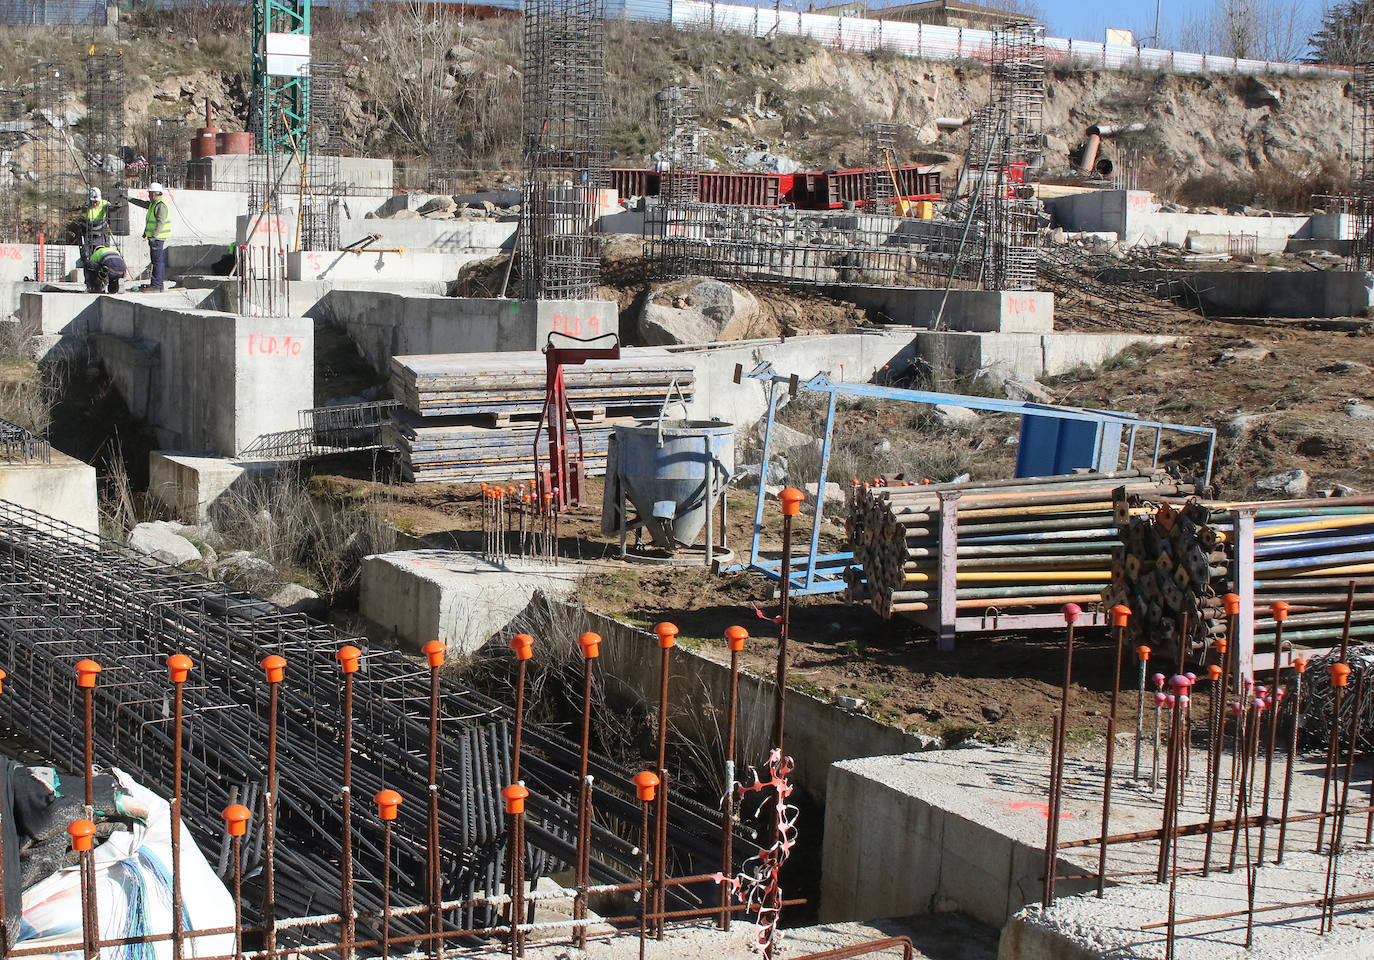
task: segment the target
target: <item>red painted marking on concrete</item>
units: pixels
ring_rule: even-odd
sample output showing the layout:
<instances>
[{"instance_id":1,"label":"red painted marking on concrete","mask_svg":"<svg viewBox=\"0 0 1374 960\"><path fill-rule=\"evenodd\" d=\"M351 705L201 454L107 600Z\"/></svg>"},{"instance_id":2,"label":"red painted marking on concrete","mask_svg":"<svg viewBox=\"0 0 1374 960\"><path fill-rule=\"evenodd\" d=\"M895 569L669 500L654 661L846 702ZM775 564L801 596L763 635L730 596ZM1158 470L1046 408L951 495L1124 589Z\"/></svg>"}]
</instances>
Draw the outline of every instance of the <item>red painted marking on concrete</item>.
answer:
<instances>
[{"instance_id":1,"label":"red painted marking on concrete","mask_svg":"<svg viewBox=\"0 0 1374 960\"><path fill-rule=\"evenodd\" d=\"M600 332L600 318L596 316L583 317L555 314L552 318L553 331L572 336L582 336L584 324L586 336L597 336Z\"/></svg>"},{"instance_id":2,"label":"red painted marking on concrete","mask_svg":"<svg viewBox=\"0 0 1374 960\"><path fill-rule=\"evenodd\" d=\"M23 260L23 252L19 247L11 246L0 246L0 259L7 259L17 261Z\"/></svg>"},{"instance_id":3,"label":"red painted marking on concrete","mask_svg":"<svg viewBox=\"0 0 1374 960\"><path fill-rule=\"evenodd\" d=\"M1037 809L1043 818L1048 819L1049 813L1049 805L1046 803L1027 801L1008 803L1008 808L1014 810L1018 810L1030 808ZM1060 819L1072 819L1074 815L1068 812L1060 812Z\"/></svg>"},{"instance_id":4,"label":"red painted marking on concrete","mask_svg":"<svg viewBox=\"0 0 1374 960\"><path fill-rule=\"evenodd\" d=\"M249 334L248 341L248 356L272 356L295 357L301 354L303 346L302 342L295 338L290 336L279 338L274 335L258 334Z\"/></svg>"}]
</instances>

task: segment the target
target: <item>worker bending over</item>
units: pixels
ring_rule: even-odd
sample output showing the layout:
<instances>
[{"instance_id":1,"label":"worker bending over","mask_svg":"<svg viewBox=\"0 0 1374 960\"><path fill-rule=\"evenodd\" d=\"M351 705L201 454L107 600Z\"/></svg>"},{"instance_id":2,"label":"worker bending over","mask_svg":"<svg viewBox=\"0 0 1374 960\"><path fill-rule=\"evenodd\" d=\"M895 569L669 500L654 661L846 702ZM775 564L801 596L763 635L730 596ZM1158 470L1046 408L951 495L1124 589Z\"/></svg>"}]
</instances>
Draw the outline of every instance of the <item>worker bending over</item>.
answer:
<instances>
[{"instance_id":1,"label":"worker bending over","mask_svg":"<svg viewBox=\"0 0 1374 960\"><path fill-rule=\"evenodd\" d=\"M163 187L159 182L152 182L149 187L149 199L145 201L130 196L130 202L138 206L147 208L147 212L143 237L148 240L151 265L150 283L144 289L157 291L164 289L166 274L166 254L165 245L171 234L170 211L167 201L163 196Z\"/></svg>"},{"instance_id":2,"label":"worker bending over","mask_svg":"<svg viewBox=\"0 0 1374 960\"><path fill-rule=\"evenodd\" d=\"M119 282L127 275L127 266L116 248L106 245L100 245L89 254L84 254L81 263L87 292L96 293L102 292L119 293Z\"/></svg>"}]
</instances>

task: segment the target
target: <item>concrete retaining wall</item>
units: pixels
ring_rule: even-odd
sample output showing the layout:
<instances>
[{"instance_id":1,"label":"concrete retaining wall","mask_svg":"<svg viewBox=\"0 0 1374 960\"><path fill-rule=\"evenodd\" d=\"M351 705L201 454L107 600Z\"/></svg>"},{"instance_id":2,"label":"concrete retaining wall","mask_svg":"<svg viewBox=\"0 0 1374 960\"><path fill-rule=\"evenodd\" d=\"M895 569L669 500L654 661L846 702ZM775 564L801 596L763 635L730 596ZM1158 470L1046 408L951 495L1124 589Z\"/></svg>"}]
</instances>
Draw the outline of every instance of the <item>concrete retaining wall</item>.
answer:
<instances>
[{"instance_id":1,"label":"concrete retaining wall","mask_svg":"<svg viewBox=\"0 0 1374 960\"><path fill-rule=\"evenodd\" d=\"M848 712L795 690L788 690L786 705L786 751L798 764L792 781L821 803L827 803L827 771L835 761L919 749L917 738L859 714ZM723 769L722 734L730 680L729 666L696 652L692 647L708 643L728 658L723 638L680 638L670 657L669 688L669 720L675 731L711 753L714 769ZM553 613L538 615L537 622L566 623L569 639L591 629L603 637L599 666L608 683L620 695L656 705L659 693L661 653L655 636L648 631L559 602L536 599L536 603L548 602ZM773 708L773 684L745 673L740 676L738 719L740 768L765 762ZM771 637L748 642L767 646L776 644Z\"/></svg>"},{"instance_id":2,"label":"concrete retaining wall","mask_svg":"<svg viewBox=\"0 0 1374 960\"><path fill-rule=\"evenodd\" d=\"M1052 292L1010 291L950 290L947 296L944 290L873 288L853 287L846 290L845 297L866 308L884 312L887 321L924 327L933 327L937 316L941 317L941 328L952 331L975 332L1047 332L1053 330L1054 298Z\"/></svg>"},{"instance_id":3,"label":"concrete retaining wall","mask_svg":"<svg viewBox=\"0 0 1374 960\"><path fill-rule=\"evenodd\" d=\"M1191 234L1223 238L1232 235L1257 236L1262 239L1285 240L1290 237L1330 239L1339 238L1347 227L1340 218L1325 214L1318 223L1309 215L1279 216L1241 216L1237 215L1168 213L1160 211L1153 194L1148 191L1103 190L1045 199L1055 225L1074 232L1116 233L1124 245L1169 243L1184 244Z\"/></svg>"},{"instance_id":4,"label":"concrete retaining wall","mask_svg":"<svg viewBox=\"0 0 1374 960\"><path fill-rule=\"evenodd\" d=\"M96 319L88 334L92 345L133 413L154 426L160 447L235 457L261 435L299 428L298 411L313 406L313 321L307 318L251 318L230 314L164 307L140 297L100 297Z\"/></svg>"},{"instance_id":5,"label":"concrete retaining wall","mask_svg":"<svg viewBox=\"0 0 1374 960\"><path fill-rule=\"evenodd\" d=\"M244 462L228 459L190 456L170 451L153 451L149 458L149 479L148 494L173 511L180 520L194 524L207 521L217 499L237 486L242 486L271 474L277 467L276 463Z\"/></svg>"},{"instance_id":6,"label":"concrete retaining wall","mask_svg":"<svg viewBox=\"0 0 1374 960\"><path fill-rule=\"evenodd\" d=\"M372 279L411 283L419 281L455 280L464 265L488 258L485 253L448 253L420 249L391 252L291 252L286 256L289 280L324 280L336 278L347 278L353 280Z\"/></svg>"},{"instance_id":7,"label":"concrete retaining wall","mask_svg":"<svg viewBox=\"0 0 1374 960\"><path fill-rule=\"evenodd\" d=\"M1040 897L1042 889L1044 827L1040 818L1015 817L1026 829L1011 831L989 814L1000 802L957 788L958 775L943 775L945 790L924 789L921 764L935 762L944 766L977 762L988 751L948 750L915 755L875 757L839 763L830 768L825 826L820 914L823 922L911 915L956 908L997 929L1024 906ZM1089 881L1061 881L1060 895L1071 895L1093 886ZM1061 873L1071 875L1085 872L1061 857Z\"/></svg>"},{"instance_id":8,"label":"concrete retaining wall","mask_svg":"<svg viewBox=\"0 0 1374 960\"><path fill-rule=\"evenodd\" d=\"M732 383L735 364L742 365L746 373L761 361L770 361L781 375L795 374L803 381L822 371L834 379L867 383L888 363L899 370L911 361L913 338L911 329L903 327L882 327L866 333L744 341L703 346L669 346L675 357L693 365L697 389L689 410L693 419L718 419L736 424L741 430L753 425L767 413L766 388L761 382L745 379L739 384Z\"/></svg>"},{"instance_id":9,"label":"concrete retaining wall","mask_svg":"<svg viewBox=\"0 0 1374 960\"><path fill-rule=\"evenodd\" d=\"M340 222L340 244L346 246L359 243L374 234L379 238L369 244L380 249L430 250L453 254L481 254L490 256L513 248L515 231L518 224L514 221L481 220L467 221L408 219L400 220L378 219L347 219ZM235 232L237 242L263 246L271 244L290 250L296 247L296 214L294 209L287 209L271 217L248 215L237 217Z\"/></svg>"},{"instance_id":10,"label":"concrete retaining wall","mask_svg":"<svg viewBox=\"0 0 1374 960\"><path fill-rule=\"evenodd\" d=\"M1364 316L1374 304L1374 274L1348 271L1191 271L1185 274L1168 271L1124 271L1108 270L1101 277L1109 283L1129 278L1159 281L1161 295L1166 296L1175 290L1168 282L1187 278L1197 292L1206 311L1227 316L1294 317L1341 317Z\"/></svg>"},{"instance_id":11,"label":"concrete retaining wall","mask_svg":"<svg viewBox=\"0 0 1374 960\"><path fill-rule=\"evenodd\" d=\"M343 327L376 371L387 373L392 356L457 353L541 350L552 330L586 338L619 331L617 305L608 301L524 301L505 299L480 299L421 296L354 290L333 290L320 301L316 310Z\"/></svg>"},{"instance_id":12,"label":"concrete retaining wall","mask_svg":"<svg viewBox=\"0 0 1374 960\"><path fill-rule=\"evenodd\" d=\"M929 333L917 333L914 350L916 355L932 365L945 364L956 374L972 373L982 369L999 369L1019 379L1033 379L1061 374L1082 365L1095 366L1134 344L1141 343L1167 344L1176 341L1173 337L1130 334L1058 333L1047 334L1015 333L980 334L974 333Z\"/></svg>"},{"instance_id":13,"label":"concrete retaining wall","mask_svg":"<svg viewBox=\"0 0 1374 960\"><path fill-rule=\"evenodd\" d=\"M50 464L13 462L0 463L0 500L4 500L60 520L91 533L99 533L96 468L53 450Z\"/></svg>"}]
</instances>

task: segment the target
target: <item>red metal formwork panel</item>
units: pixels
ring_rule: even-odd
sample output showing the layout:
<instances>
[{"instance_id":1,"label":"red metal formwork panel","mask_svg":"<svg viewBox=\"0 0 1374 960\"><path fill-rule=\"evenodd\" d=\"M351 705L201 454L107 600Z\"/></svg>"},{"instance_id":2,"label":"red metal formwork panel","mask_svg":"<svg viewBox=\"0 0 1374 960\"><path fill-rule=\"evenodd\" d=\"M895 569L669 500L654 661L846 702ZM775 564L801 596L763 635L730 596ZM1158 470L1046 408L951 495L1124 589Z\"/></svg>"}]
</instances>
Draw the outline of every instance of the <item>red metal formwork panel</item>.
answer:
<instances>
[{"instance_id":1,"label":"red metal formwork panel","mask_svg":"<svg viewBox=\"0 0 1374 960\"><path fill-rule=\"evenodd\" d=\"M776 207L783 203L793 180L792 175L701 172L699 176L699 197L702 202L735 205Z\"/></svg>"}]
</instances>

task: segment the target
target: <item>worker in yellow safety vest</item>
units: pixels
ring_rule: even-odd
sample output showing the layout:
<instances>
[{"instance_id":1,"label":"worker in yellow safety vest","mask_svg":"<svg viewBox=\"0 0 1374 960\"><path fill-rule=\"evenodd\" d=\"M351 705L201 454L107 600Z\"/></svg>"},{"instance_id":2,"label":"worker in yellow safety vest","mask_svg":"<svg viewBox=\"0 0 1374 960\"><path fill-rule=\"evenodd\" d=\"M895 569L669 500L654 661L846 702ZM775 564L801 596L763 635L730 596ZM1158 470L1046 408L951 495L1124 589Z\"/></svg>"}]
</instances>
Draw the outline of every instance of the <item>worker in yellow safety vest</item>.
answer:
<instances>
[{"instance_id":1,"label":"worker in yellow safety vest","mask_svg":"<svg viewBox=\"0 0 1374 960\"><path fill-rule=\"evenodd\" d=\"M143 289L157 291L164 289L166 274L166 254L165 245L171 234L170 211L168 203L163 194L163 187L159 182L152 182L149 187L149 199L145 201L131 197L129 202L141 207L146 207L147 211L143 236L148 241L151 266L150 282Z\"/></svg>"},{"instance_id":2,"label":"worker in yellow safety vest","mask_svg":"<svg viewBox=\"0 0 1374 960\"><path fill-rule=\"evenodd\" d=\"M80 264L83 271L87 292L97 293L104 292L113 294L119 292L119 282L126 276L127 270L126 264L116 248L102 244L94 249L89 255L84 255Z\"/></svg>"},{"instance_id":3,"label":"worker in yellow safety vest","mask_svg":"<svg viewBox=\"0 0 1374 960\"><path fill-rule=\"evenodd\" d=\"M119 205L103 199L100 189L92 187L88 192L88 204L82 214L82 254L87 255L97 247L110 242L110 216Z\"/></svg>"}]
</instances>

